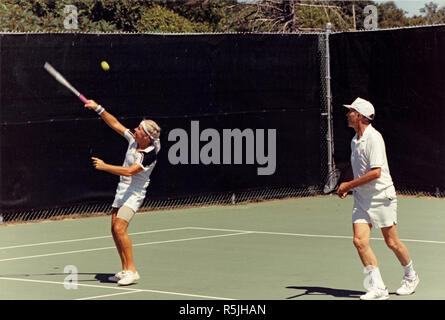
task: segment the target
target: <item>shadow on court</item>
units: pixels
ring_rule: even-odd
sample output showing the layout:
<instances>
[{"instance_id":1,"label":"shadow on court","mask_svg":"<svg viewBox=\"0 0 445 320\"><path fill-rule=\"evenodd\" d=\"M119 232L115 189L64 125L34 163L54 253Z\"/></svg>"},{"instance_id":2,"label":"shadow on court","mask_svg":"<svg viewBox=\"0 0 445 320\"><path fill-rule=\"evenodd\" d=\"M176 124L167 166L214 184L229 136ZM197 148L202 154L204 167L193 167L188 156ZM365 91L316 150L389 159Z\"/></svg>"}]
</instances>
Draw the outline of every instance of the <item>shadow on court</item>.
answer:
<instances>
[{"instance_id":1,"label":"shadow on court","mask_svg":"<svg viewBox=\"0 0 445 320\"><path fill-rule=\"evenodd\" d=\"M329 295L338 298L346 298L357 299L366 292L362 291L358 291L342 289L337 289L325 287L315 287L301 286L303 287L295 286L290 286L286 289L306 290L305 292L294 296L289 297L286 299L292 299L308 295Z\"/></svg>"}]
</instances>

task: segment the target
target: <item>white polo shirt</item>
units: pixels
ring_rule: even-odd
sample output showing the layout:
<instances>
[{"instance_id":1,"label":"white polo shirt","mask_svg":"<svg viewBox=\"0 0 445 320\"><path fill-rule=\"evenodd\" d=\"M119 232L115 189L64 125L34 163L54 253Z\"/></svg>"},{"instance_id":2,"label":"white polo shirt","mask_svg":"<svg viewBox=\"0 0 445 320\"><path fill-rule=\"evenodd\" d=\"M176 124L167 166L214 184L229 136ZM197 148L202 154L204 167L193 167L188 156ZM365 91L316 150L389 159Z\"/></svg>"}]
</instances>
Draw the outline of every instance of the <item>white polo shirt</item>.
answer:
<instances>
[{"instance_id":1,"label":"white polo shirt","mask_svg":"<svg viewBox=\"0 0 445 320\"><path fill-rule=\"evenodd\" d=\"M124 136L129 143L124 162L122 166L128 167L136 163L144 170L130 177L120 176L120 181L117 187L114 201L111 207L119 208L124 205L132 209L136 212L139 208L146 195L146 189L150 182L150 176L156 164L157 154L160 149L160 143L159 139L155 139L151 145L142 151L137 151L137 143L134 138L132 133L129 129L125 131Z\"/></svg>"},{"instance_id":2,"label":"white polo shirt","mask_svg":"<svg viewBox=\"0 0 445 320\"><path fill-rule=\"evenodd\" d=\"M358 193L361 198L370 198L393 185L393 182L390 173L387 160L384 140L381 134L369 124L365 130L361 138L357 140L357 133L353 138L351 142L351 163L353 171L354 179L361 177L373 168L381 168L381 174L380 178L374 180L364 185L354 188L354 191Z\"/></svg>"}]
</instances>

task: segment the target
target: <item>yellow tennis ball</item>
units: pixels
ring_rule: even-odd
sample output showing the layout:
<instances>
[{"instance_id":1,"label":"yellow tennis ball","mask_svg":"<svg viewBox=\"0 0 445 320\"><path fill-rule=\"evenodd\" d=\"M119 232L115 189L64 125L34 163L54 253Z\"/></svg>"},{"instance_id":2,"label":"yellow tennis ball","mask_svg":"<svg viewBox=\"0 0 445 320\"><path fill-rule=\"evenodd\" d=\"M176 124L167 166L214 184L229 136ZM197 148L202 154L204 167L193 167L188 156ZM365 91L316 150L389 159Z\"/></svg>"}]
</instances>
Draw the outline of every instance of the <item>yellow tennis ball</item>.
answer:
<instances>
[{"instance_id":1,"label":"yellow tennis ball","mask_svg":"<svg viewBox=\"0 0 445 320\"><path fill-rule=\"evenodd\" d=\"M101 66L104 71L108 71L110 68L109 64L105 61L102 61L101 64Z\"/></svg>"}]
</instances>

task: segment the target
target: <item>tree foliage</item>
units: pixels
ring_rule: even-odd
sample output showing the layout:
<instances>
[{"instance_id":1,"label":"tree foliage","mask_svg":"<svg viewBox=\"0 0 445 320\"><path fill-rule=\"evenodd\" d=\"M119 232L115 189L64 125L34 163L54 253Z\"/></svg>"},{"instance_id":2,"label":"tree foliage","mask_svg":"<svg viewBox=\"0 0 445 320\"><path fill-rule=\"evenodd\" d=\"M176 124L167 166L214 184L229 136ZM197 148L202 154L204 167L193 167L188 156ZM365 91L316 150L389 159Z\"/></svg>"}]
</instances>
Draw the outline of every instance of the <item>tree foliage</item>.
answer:
<instances>
[{"instance_id":1,"label":"tree foliage","mask_svg":"<svg viewBox=\"0 0 445 320\"><path fill-rule=\"evenodd\" d=\"M229 15L227 9L231 6L237 6L237 0L166 0L162 0L163 5L173 11L193 22L208 25L209 30L213 32L224 32L226 28Z\"/></svg>"},{"instance_id":2,"label":"tree foliage","mask_svg":"<svg viewBox=\"0 0 445 320\"><path fill-rule=\"evenodd\" d=\"M339 29L345 29L351 22L351 18L344 14L343 9L334 3L311 1L298 1L292 0L288 1L268 0L261 0L243 8L238 14L239 20L233 23L234 26L249 29L254 32L289 32L323 30L327 22L329 22Z\"/></svg>"},{"instance_id":3,"label":"tree foliage","mask_svg":"<svg viewBox=\"0 0 445 320\"><path fill-rule=\"evenodd\" d=\"M426 15L425 22L425 23L429 25L438 24L444 24L445 22L445 7L438 8L438 5L433 2L431 2L425 4L424 8L420 9L420 12L424 13Z\"/></svg>"},{"instance_id":4,"label":"tree foliage","mask_svg":"<svg viewBox=\"0 0 445 320\"><path fill-rule=\"evenodd\" d=\"M165 7L158 5L154 6L144 10L139 21L136 25L136 30L140 32L172 33L183 33L206 32L210 32L212 31L208 23L200 22L194 22Z\"/></svg>"},{"instance_id":5,"label":"tree foliage","mask_svg":"<svg viewBox=\"0 0 445 320\"><path fill-rule=\"evenodd\" d=\"M3 0L0 4L0 30L4 32L10 31L19 32L67 32L64 26L64 22L68 14L64 11L66 5L72 5L76 6L78 15L78 31L91 32L107 32L115 30L115 26L104 20L98 21L93 21L91 13L94 2L77 0L78 1L64 0L60 1L52 0Z\"/></svg>"},{"instance_id":6,"label":"tree foliage","mask_svg":"<svg viewBox=\"0 0 445 320\"><path fill-rule=\"evenodd\" d=\"M445 24L445 7L440 8L433 2L427 3L420 11L421 15L410 17L393 2L377 3L368 0L358 1L331 1L323 0L315 1L283 0L161 0L3 0L0 3L0 31L7 32L143 32L170 33L255 32L299 32L324 30L327 23L331 23L335 31L363 29L366 15L364 8L368 5L375 5L378 10L378 25L379 29L418 25ZM74 5L77 10L77 29L66 29L64 23L68 14L65 10L66 5Z\"/></svg>"}]
</instances>

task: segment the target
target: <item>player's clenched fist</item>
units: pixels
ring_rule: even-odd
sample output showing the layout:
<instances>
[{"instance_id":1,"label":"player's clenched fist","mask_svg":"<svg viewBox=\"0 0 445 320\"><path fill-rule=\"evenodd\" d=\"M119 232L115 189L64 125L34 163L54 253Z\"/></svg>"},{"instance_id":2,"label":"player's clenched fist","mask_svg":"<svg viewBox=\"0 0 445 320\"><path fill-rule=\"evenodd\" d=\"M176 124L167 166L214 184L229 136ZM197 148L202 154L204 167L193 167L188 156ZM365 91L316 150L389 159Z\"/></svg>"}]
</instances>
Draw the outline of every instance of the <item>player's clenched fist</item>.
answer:
<instances>
[{"instance_id":1,"label":"player's clenched fist","mask_svg":"<svg viewBox=\"0 0 445 320\"><path fill-rule=\"evenodd\" d=\"M98 103L97 103L93 100L88 100L88 102L89 103L85 104L85 107L89 109L94 111L99 107Z\"/></svg>"}]
</instances>

